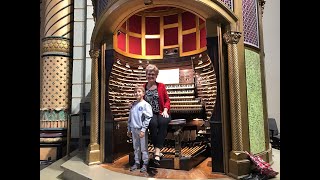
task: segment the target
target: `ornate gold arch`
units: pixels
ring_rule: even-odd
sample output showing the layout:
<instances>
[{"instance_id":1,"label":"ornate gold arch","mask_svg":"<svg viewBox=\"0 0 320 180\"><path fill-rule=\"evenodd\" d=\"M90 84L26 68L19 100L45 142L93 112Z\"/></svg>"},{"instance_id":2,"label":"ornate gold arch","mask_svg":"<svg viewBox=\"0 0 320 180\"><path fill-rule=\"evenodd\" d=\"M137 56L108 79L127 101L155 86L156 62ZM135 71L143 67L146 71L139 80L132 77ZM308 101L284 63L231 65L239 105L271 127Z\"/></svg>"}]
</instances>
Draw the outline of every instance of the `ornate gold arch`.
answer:
<instances>
[{"instance_id":1,"label":"ornate gold arch","mask_svg":"<svg viewBox=\"0 0 320 180\"><path fill-rule=\"evenodd\" d=\"M112 5L107 7L101 14L102 14L97 20L91 38L91 49L99 49L101 40L106 36L109 37L109 34L116 32L120 25L124 23L130 16L142 10L154 7L165 6L170 6L180 8L191 12L205 19L209 19L213 18L220 22L224 24L231 24L232 29L236 27L236 23L238 19L234 12L225 5L221 1L215 0L214 1L208 0L189 1L183 0L174 0L176 1L168 0L154 0L152 5L145 5L142 0L115 0Z\"/></svg>"}]
</instances>

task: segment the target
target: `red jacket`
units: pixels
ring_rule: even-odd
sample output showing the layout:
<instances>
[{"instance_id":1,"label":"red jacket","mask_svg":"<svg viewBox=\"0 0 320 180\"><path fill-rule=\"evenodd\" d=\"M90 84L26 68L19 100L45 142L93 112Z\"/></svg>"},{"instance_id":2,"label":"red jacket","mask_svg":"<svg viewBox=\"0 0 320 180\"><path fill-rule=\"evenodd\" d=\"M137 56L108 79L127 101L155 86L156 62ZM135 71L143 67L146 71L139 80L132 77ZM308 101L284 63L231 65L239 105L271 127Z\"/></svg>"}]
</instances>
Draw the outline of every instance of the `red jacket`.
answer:
<instances>
[{"instance_id":1,"label":"red jacket","mask_svg":"<svg viewBox=\"0 0 320 180\"><path fill-rule=\"evenodd\" d=\"M159 113L160 115L163 111L165 107L166 108L168 109L168 114L170 114L170 101L165 85L162 83L160 83L156 82L157 86L157 89L159 97ZM147 82L145 85L144 83L144 88L146 89Z\"/></svg>"}]
</instances>

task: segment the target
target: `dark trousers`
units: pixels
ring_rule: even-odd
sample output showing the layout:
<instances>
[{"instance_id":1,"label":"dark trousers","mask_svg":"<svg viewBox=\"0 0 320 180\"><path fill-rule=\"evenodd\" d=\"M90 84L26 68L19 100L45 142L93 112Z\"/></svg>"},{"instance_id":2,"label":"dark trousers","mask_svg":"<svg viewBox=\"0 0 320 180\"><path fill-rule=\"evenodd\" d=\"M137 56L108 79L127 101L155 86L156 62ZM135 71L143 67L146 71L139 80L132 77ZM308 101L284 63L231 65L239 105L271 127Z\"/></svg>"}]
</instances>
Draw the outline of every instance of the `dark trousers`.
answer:
<instances>
[{"instance_id":1,"label":"dark trousers","mask_svg":"<svg viewBox=\"0 0 320 180\"><path fill-rule=\"evenodd\" d=\"M171 116L168 117L170 118L165 118L160 114L156 114L154 113L152 118L149 124L149 129L151 137L151 141L154 147L161 148L159 149L163 148L164 141L167 134L168 124L171 120Z\"/></svg>"}]
</instances>

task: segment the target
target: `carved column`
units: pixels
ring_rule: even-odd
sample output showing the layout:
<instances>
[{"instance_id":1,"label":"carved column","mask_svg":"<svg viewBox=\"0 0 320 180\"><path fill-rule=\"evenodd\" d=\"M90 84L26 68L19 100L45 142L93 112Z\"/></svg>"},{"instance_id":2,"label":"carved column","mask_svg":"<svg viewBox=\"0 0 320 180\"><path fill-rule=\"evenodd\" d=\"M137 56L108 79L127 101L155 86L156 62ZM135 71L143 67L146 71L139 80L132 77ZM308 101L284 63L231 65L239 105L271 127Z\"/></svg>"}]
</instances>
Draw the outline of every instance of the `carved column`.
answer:
<instances>
[{"instance_id":1,"label":"carved column","mask_svg":"<svg viewBox=\"0 0 320 180\"><path fill-rule=\"evenodd\" d=\"M44 3L43 15L41 25L42 38L41 71L40 98L40 130L43 130L49 133L58 129L63 131L68 129L68 122L71 104L71 75L72 59L71 55L72 49L70 46L72 26L73 19L72 18L73 8L71 0L67 0L61 1L57 0L47 1L49 0L41 2ZM49 141L53 143L64 142L66 138L58 137L52 137L50 138L40 138L40 143ZM63 149L63 156L65 153Z\"/></svg>"},{"instance_id":2,"label":"carved column","mask_svg":"<svg viewBox=\"0 0 320 180\"><path fill-rule=\"evenodd\" d=\"M230 153L229 166L229 171L230 175L236 178L242 175L247 174L250 169L250 161L246 159L247 156L243 153L244 149L244 143L243 134L244 132L242 115L244 114L241 102L241 81L240 83L241 76L238 50L237 45L239 41L241 36L241 32L231 31L227 31L223 36L224 40L228 45L228 60L229 82L229 86L230 108L231 130L232 140L232 152Z\"/></svg>"},{"instance_id":3,"label":"carved column","mask_svg":"<svg viewBox=\"0 0 320 180\"><path fill-rule=\"evenodd\" d=\"M224 39L225 41L228 45L228 59L229 81L229 85L230 107L231 120L232 136L232 149L236 151L241 151L243 150L242 139L242 134L241 115L240 92L240 82L239 73L237 45L236 44L238 43L242 33L233 31L229 31L224 34Z\"/></svg>"},{"instance_id":4,"label":"carved column","mask_svg":"<svg viewBox=\"0 0 320 180\"><path fill-rule=\"evenodd\" d=\"M87 161L88 165L98 164L101 163L100 154L100 146L98 142L98 138L99 118L99 89L98 68L98 59L100 51L98 50L90 50L89 53L92 60L91 84L91 115L90 136L90 143L88 147L87 157Z\"/></svg>"}]
</instances>

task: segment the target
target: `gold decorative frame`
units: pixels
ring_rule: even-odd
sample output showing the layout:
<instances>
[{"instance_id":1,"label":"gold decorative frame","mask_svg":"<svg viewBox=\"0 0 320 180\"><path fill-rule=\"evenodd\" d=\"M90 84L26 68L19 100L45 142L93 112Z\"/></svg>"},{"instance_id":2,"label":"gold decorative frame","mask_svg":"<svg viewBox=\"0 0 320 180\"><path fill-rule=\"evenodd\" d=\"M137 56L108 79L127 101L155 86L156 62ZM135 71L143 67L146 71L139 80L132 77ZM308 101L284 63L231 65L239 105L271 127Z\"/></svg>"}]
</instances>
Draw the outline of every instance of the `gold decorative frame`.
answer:
<instances>
[{"instance_id":1,"label":"gold decorative frame","mask_svg":"<svg viewBox=\"0 0 320 180\"><path fill-rule=\"evenodd\" d=\"M179 47L180 57L187 56L200 53L206 51L207 47L200 48L200 30L205 28L205 23L199 25L199 19L200 17L196 15L196 27L186 30L182 30L182 18L181 13L185 12L185 10L179 9L174 9L168 12L140 12L135 15L141 15L142 21L142 25L141 34L130 32L128 29L129 24L128 21L125 21L126 25L126 29L121 26L116 32L120 31L126 34L126 52L118 48L117 33L114 33L113 38L113 42L114 42L113 46L116 52L128 57L139 59L163 59L163 50L168 48ZM145 17L153 17L155 16L160 17L160 34L146 35L145 30L146 25L145 24ZM172 27L178 27L178 44L168 46L164 46L164 29L174 28ZM192 33L196 33L196 49L191 51L185 52L182 51L182 46L183 42L182 37L187 34L191 34ZM146 55L146 47L145 43L146 39L160 39L160 55ZM142 51L141 55L133 54L129 52L129 36L141 38L141 51ZM178 23L164 25L164 16L172 15L177 13L178 17Z\"/></svg>"}]
</instances>

